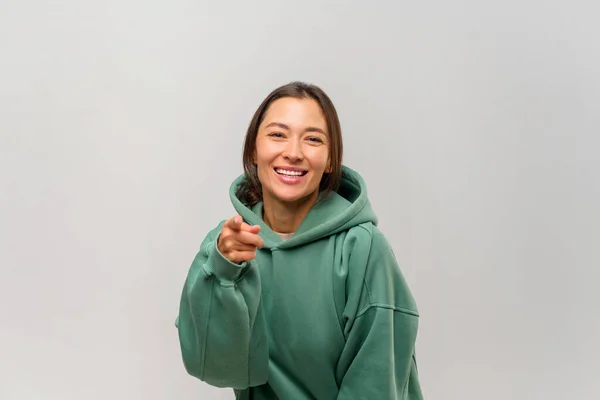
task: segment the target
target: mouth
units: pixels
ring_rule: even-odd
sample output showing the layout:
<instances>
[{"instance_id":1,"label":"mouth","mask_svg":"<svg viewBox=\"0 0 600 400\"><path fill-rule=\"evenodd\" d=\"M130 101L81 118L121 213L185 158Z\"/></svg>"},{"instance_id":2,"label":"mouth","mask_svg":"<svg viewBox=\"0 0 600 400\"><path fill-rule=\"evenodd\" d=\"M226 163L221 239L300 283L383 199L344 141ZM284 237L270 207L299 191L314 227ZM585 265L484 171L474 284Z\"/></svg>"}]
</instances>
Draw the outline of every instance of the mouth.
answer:
<instances>
[{"instance_id":1,"label":"mouth","mask_svg":"<svg viewBox=\"0 0 600 400\"><path fill-rule=\"evenodd\" d=\"M274 170L277 174L285 177L296 178L302 177L308 173L308 172L309 171L296 168L274 168Z\"/></svg>"}]
</instances>

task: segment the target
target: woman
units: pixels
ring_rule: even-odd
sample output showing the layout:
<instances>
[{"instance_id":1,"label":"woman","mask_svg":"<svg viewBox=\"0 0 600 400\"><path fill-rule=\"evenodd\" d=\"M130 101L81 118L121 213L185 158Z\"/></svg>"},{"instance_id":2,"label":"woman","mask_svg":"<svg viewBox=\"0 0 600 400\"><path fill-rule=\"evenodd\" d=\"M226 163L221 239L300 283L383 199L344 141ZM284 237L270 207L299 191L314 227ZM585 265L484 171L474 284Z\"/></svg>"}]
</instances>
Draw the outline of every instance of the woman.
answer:
<instances>
[{"instance_id":1,"label":"woman","mask_svg":"<svg viewBox=\"0 0 600 400\"><path fill-rule=\"evenodd\" d=\"M377 218L370 205L364 181L358 173L343 165L341 128L335 108L328 96L317 86L296 82L275 89L258 108L247 130L243 155L244 174L234 181L230 189L230 197L237 214L221 223L206 236L190 269L182 294L177 325L183 360L188 373L213 386L234 388L237 399L267 400L350 399L355 400L422 399L414 353L418 322L417 307L398 266L390 245L377 226Z\"/></svg>"}]
</instances>

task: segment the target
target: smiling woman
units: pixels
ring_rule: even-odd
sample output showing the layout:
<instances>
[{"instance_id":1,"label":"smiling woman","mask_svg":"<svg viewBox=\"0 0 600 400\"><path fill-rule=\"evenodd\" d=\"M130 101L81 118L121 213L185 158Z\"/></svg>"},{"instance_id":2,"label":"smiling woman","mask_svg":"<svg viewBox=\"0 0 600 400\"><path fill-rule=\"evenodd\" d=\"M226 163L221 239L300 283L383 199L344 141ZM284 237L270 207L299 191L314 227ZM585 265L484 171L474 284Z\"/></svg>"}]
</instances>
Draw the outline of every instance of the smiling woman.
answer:
<instances>
[{"instance_id":1,"label":"smiling woman","mask_svg":"<svg viewBox=\"0 0 600 400\"><path fill-rule=\"evenodd\" d=\"M310 399L391 399L422 400L416 364L415 349L419 316L415 301L398 266L390 245L377 226L377 218L368 199L365 183L359 174L342 164L342 140L340 123L333 103L319 87L299 82L294 82L274 90L257 109L247 131L243 156L244 174L233 181L229 196L238 214L222 222L207 234L191 267L182 293L177 324L183 361L188 373L214 386L233 388L239 400Z\"/></svg>"},{"instance_id":2,"label":"smiling woman","mask_svg":"<svg viewBox=\"0 0 600 400\"><path fill-rule=\"evenodd\" d=\"M317 199L321 182L325 173L331 173L330 147L326 120L319 104L314 99L286 97L275 101L270 105L258 130L252 150L253 160L262 189L265 217L272 229L284 233L294 232Z\"/></svg>"},{"instance_id":3,"label":"smiling woman","mask_svg":"<svg viewBox=\"0 0 600 400\"><path fill-rule=\"evenodd\" d=\"M329 97L318 87L298 82L294 82L276 89L267 96L255 113L249 125L245 140L243 159L244 168L247 179L246 185L241 186L236 194L251 206L263 200L261 182L258 175L257 154L258 139L266 134L273 138L278 138L282 140L294 133L302 139L304 134L307 141L318 144L322 152L326 148L328 160L328 168L324 171L318 188L328 193L338 187L341 179L343 147L340 122L335 108ZM305 155L300 151L300 156Z\"/></svg>"}]
</instances>

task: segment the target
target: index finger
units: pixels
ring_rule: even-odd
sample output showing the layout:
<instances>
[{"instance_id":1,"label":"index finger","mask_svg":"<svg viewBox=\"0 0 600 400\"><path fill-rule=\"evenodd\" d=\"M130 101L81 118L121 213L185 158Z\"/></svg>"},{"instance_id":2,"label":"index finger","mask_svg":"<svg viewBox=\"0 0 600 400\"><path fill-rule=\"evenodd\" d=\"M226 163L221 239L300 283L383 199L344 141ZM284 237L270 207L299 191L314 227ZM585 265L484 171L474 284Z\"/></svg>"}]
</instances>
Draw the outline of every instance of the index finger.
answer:
<instances>
[{"instance_id":1,"label":"index finger","mask_svg":"<svg viewBox=\"0 0 600 400\"><path fill-rule=\"evenodd\" d=\"M229 219L225 222L225 226L226 226L231 229L237 231L241 230L242 222L242 217L238 215L235 215Z\"/></svg>"}]
</instances>

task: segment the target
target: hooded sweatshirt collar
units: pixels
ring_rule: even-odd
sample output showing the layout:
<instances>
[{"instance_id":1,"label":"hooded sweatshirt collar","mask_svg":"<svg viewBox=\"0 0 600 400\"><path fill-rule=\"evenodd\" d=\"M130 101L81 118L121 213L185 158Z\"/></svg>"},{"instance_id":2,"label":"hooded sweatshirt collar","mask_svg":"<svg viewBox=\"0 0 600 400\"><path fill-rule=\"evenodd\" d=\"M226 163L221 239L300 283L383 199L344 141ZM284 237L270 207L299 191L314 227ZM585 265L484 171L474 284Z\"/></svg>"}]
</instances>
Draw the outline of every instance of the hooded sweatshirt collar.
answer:
<instances>
[{"instance_id":1,"label":"hooded sweatshirt collar","mask_svg":"<svg viewBox=\"0 0 600 400\"><path fill-rule=\"evenodd\" d=\"M333 192L314 205L308 213L292 237L284 241L264 223L262 218L263 212L263 203L260 202L250 208L244 205L236 195L237 188L244 180L243 174L236 178L230 187L230 199L236 211L241 215L245 222L251 225L260 225L261 229L260 236L264 239L265 248L290 248L302 245L334 234L360 224L370 222L377 225L377 218L368 199L366 185L360 174L346 166L342 166L342 179L340 187L337 192Z\"/></svg>"}]
</instances>

